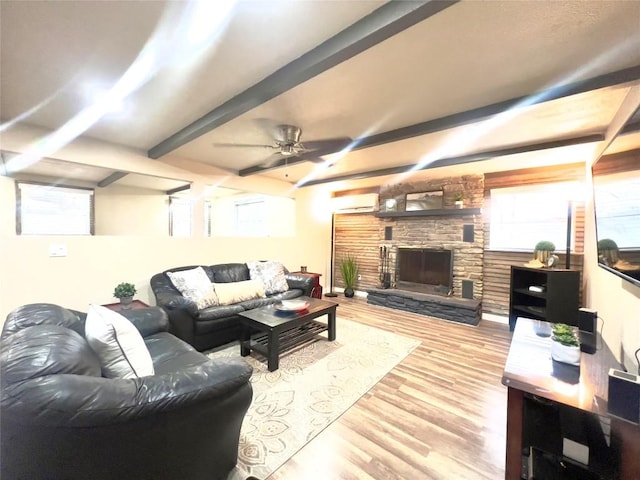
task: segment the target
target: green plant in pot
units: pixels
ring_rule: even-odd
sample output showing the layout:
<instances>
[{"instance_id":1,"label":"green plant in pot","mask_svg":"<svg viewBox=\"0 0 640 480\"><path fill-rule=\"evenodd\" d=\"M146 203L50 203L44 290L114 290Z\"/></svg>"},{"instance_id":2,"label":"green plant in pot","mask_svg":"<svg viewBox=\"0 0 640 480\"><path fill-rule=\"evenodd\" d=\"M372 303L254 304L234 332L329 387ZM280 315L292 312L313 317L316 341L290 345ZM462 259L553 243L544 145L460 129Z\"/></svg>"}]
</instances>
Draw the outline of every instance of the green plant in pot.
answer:
<instances>
[{"instance_id":1,"label":"green plant in pot","mask_svg":"<svg viewBox=\"0 0 640 480\"><path fill-rule=\"evenodd\" d=\"M555 244L550 241L539 241L536 245L534 249L534 257L544 265L546 266L548 262L549 257L555 250Z\"/></svg>"},{"instance_id":2,"label":"green plant in pot","mask_svg":"<svg viewBox=\"0 0 640 480\"><path fill-rule=\"evenodd\" d=\"M580 342L575 327L560 323L554 325L552 329L552 336L551 355L553 360L573 365L580 365Z\"/></svg>"},{"instance_id":3,"label":"green plant in pot","mask_svg":"<svg viewBox=\"0 0 640 480\"><path fill-rule=\"evenodd\" d=\"M600 262L608 266L612 266L616 264L619 260L619 250L616 242L611 239L602 239L597 242L598 256Z\"/></svg>"},{"instance_id":4,"label":"green plant in pot","mask_svg":"<svg viewBox=\"0 0 640 480\"><path fill-rule=\"evenodd\" d=\"M134 284L130 283L122 282L117 285L114 290L113 296L119 299L123 309L128 309L137 291Z\"/></svg>"},{"instance_id":5,"label":"green plant in pot","mask_svg":"<svg viewBox=\"0 0 640 480\"><path fill-rule=\"evenodd\" d=\"M458 208L463 208L464 204L464 193L462 192L456 192L454 196L454 203L457 209Z\"/></svg>"},{"instance_id":6,"label":"green plant in pot","mask_svg":"<svg viewBox=\"0 0 640 480\"><path fill-rule=\"evenodd\" d=\"M354 256L347 254L339 263L341 273L345 286L344 292L345 296L350 298L354 296L354 287L358 279L359 267L358 262Z\"/></svg>"}]
</instances>

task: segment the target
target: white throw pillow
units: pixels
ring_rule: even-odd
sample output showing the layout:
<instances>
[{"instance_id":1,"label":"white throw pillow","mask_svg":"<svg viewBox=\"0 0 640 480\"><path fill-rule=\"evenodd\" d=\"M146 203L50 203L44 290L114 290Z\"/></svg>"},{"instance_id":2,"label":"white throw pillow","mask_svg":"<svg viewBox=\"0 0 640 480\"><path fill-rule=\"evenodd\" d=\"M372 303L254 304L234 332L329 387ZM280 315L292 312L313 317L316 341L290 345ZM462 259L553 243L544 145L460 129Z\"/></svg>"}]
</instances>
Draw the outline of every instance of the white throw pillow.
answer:
<instances>
[{"instance_id":1,"label":"white throw pillow","mask_svg":"<svg viewBox=\"0 0 640 480\"><path fill-rule=\"evenodd\" d=\"M219 302L215 292L211 281L202 267L175 272L166 272L174 286L181 292L184 297L194 301L199 310L210 306L219 305Z\"/></svg>"},{"instance_id":2,"label":"white throw pillow","mask_svg":"<svg viewBox=\"0 0 640 480\"><path fill-rule=\"evenodd\" d=\"M133 378L154 375L153 363L149 352L140 333L130 321L118 313L102 306L90 305L85 324L85 337L91 347L100 359L103 375L109 378Z\"/></svg>"},{"instance_id":3,"label":"white throw pillow","mask_svg":"<svg viewBox=\"0 0 640 480\"><path fill-rule=\"evenodd\" d=\"M249 280L245 281L224 283L213 283L220 305L229 305L257 298L263 298L266 296L262 282L259 280Z\"/></svg>"},{"instance_id":4,"label":"white throw pillow","mask_svg":"<svg viewBox=\"0 0 640 480\"><path fill-rule=\"evenodd\" d=\"M251 262L247 263L249 270L251 280L260 280L263 284L266 295L270 295L286 291L290 288L286 280L284 267L281 262L273 261L266 261L264 262Z\"/></svg>"}]
</instances>

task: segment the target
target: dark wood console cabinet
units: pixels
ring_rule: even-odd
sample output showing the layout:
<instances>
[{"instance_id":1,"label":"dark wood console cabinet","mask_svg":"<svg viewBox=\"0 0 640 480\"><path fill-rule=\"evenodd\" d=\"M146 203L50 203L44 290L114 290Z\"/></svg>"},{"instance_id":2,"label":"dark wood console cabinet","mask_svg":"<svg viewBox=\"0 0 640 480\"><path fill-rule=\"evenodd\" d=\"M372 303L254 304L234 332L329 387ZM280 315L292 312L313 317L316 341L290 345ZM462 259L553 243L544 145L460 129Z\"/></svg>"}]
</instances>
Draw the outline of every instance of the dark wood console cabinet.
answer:
<instances>
[{"instance_id":1,"label":"dark wood console cabinet","mask_svg":"<svg viewBox=\"0 0 640 480\"><path fill-rule=\"evenodd\" d=\"M619 480L640 480L640 426L609 416L607 411L608 389L608 372L610 368L621 368L608 347L598 335L598 344L602 346L594 355L582 353L580 368L555 362L550 357L550 337L543 338L535 335L535 321L523 317L516 325L502 378L502 384L508 387L507 403L506 452L505 479L518 480L530 476L529 466L532 462L531 449L547 452L547 457L565 465L571 463L563 454L563 437L568 438L581 431L586 433L585 440L589 447L589 465L575 464L583 473L578 476L549 475L540 477L557 479L568 478ZM600 428L600 436L593 434ZM610 441L608 445L605 440L608 435Z\"/></svg>"},{"instance_id":2,"label":"dark wood console cabinet","mask_svg":"<svg viewBox=\"0 0 640 480\"><path fill-rule=\"evenodd\" d=\"M566 323L572 325L577 325L580 287L580 271L563 269L532 268L516 266L511 266L510 300L509 307L509 322L510 330L514 329L517 317L523 317L555 323ZM543 287L544 291L540 292L530 291L531 286Z\"/></svg>"}]
</instances>

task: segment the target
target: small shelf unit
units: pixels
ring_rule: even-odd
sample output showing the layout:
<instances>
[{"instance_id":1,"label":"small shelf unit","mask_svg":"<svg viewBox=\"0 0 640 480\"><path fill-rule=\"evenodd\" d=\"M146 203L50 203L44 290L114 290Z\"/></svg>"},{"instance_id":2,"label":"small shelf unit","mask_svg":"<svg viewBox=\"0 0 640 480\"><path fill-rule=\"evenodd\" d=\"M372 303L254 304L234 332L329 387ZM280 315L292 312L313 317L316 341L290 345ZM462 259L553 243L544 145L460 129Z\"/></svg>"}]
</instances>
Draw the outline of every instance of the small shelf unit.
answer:
<instances>
[{"instance_id":1,"label":"small shelf unit","mask_svg":"<svg viewBox=\"0 0 640 480\"><path fill-rule=\"evenodd\" d=\"M580 271L565 269L550 269L542 268L538 269L525 267L511 266L509 317L510 330L514 330L517 317L523 317L555 323L566 323L572 325L577 325L579 302L580 280ZM530 286L543 287L543 292L530 291Z\"/></svg>"}]
</instances>

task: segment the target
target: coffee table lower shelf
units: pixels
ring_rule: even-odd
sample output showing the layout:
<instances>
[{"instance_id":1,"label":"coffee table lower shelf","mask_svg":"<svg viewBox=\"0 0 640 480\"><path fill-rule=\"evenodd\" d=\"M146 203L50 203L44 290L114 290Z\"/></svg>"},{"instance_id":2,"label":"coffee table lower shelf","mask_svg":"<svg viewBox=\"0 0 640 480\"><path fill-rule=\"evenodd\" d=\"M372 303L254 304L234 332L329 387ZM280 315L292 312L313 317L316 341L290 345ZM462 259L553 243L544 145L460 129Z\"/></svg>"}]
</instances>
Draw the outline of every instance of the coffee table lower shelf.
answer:
<instances>
[{"instance_id":1,"label":"coffee table lower shelf","mask_svg":"<svg viewBox=\"0 0 640 480\"><path fill-rule=\"evenodd\" d=\"M321 333L328 330L328 325L315 321L310 321L304 324L292 327L281 332L278 336L278 353L284 353L302 344ZM257 333L248 340L243 341L241 346L255 351L269 358L269 333Z\"/></svg>"}]
</instances>

